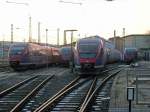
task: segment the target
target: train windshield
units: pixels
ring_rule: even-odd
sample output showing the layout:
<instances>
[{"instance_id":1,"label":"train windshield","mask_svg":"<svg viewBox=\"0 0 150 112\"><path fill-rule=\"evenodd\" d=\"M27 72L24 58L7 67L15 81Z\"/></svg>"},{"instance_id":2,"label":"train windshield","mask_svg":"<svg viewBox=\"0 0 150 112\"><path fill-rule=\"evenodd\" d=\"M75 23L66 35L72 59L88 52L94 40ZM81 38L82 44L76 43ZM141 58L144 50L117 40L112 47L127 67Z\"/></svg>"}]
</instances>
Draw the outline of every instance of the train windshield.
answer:
<instances>
[{"instance_id":1,"label":"train windshield","mask_svg":"<svg viewBox=\"0 0 150 112\"><path fill-rule=\"evenodd\" d=\"M65 55L69 55L71 53L71 49L69 48L65 48L67 49L63 49L62 48L61 53Z\"/></svg>"},{"instance_id":2,"label":"train windshield","mask_svg":"<svg viewBox=\"0 0 150 112\"><path fill-rule=\"evenodd\" d=\"M26 49L25 48L25 46L13 46L10 51L10 55L17 55L22 53L22 50Z\"/></svg>"},{"instance_id":3,"label":"train windshield","mask_svg":"<svg viewBox=\"0 0 150 112\"><path fill-rule=\"evenodd\" d=\"M80 53L80 58L95 58L96 57L96 53Z\"/></svg>"},{"instance_id":4,"label":"train windshield","mask_svg":"<svg viewBox=\"0 0 150 112\"><path fill-rule=\"evenodd\" d=\"M98 48L98 44L96 43L92 43L94 44L80 44L79 47L79 51L84 52L96 52Z\"/></svg>"},{"instance_id":5,"label":"train windshield","mask_svg":"<svg viewBox=\"0 0 150 112\"><path fill-rule=\"evenodd\" d=\"M126 49L126 54L129 55L131 55L136 54L136 50L134 49L128 49L127 51Z\"/></svg>"}]
</instances>

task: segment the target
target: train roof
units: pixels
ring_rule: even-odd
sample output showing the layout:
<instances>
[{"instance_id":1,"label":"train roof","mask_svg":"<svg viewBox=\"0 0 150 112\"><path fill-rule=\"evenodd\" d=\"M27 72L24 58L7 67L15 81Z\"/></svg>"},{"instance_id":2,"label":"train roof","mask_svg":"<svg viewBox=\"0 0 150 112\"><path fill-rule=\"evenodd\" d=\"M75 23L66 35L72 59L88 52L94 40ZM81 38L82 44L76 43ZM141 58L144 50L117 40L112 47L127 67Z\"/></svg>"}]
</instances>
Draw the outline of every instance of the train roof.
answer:
<instances>
[{"instance_id":1,"label":"train roof","mask_svg":"<svg viewBox=\"0 0 150 112\"><path fill-rule=\"evenodd\" d=\"M78 42L81 43L85 43L92 42L90 43L94 42L98 42L97 43L101 41L99 40L102 40L104 44L107 48L115 48L114 44L110 41L105 39L102 37L95 35L97 36L92 36L80 39L79 40Z\"/></svg>"},{"instance_id":2,"label":"train roof","mask_svg":"<svg viewBox=\"0 0 150 112\"><path fill-rule=\"evenodd\" d=\"M29 44L27 43L21 42L23 43L14 43L10 45L12 46L25 46Z\"/></svg>"},{"instance_id":3,"label":"train roof","mask_svg":"<svg viewBox=\"0 0 150 112\"><path fill-rule=\"evenodd\" d=\"M88 37L80 39L79 38L80 41L84 40L82 41L89 40L90 38L90 42L92 40L102 40L106 42L113 43L111 41L104 39L104 38L97 35Z\"/></svg>"},{"instance_id":4,"label":"train roof","mask_svg":"<svg viewBox=\"0 0 150 112\"><path fill-rule=\"evenodd\" d=\"M102 39L98 36L92 36L84 38L78 40L79 44L80 42L83 43L86 42L84 43L89 42L97 42L101 40Z\"/></svg>"},{"instance_id":5,"label":"train roof","mask_svg":"<svg viewBox=\"0 0 150 112\"><path fill-rule=\"evenodd\" d=\"M36 47L40 47L43 48L41 47L45 48L47 47L47 48L51 46L42 45L35 43L21 42L23 43L15 43L11 44L10 48L11 47L25 47L30 45L31 46Z\"/></svg>"}]
</instances>

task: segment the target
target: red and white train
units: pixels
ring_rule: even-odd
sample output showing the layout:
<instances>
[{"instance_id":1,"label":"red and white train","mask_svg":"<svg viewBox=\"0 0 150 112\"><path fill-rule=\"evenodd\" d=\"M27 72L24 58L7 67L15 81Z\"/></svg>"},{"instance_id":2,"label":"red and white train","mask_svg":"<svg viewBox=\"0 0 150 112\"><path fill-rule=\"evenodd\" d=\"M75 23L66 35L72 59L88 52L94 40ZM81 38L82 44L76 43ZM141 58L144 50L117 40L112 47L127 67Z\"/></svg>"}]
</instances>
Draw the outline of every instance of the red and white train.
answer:
<instances>
[{"instance_id":1,"label":"red and white train","mask_svg":"<svg viewBox=\"0 0 150 112\"><path fill-rule=\"evenodd\" d=\"M75 73L80 74L98 74L103 69L106 64L121 61L121 57L122 57L120 52L116 49L115 48L114 43L113 45L110 41L106 41L105 39L98 36L93 36L89 37L80 39L77 41L75 49L74 54Z\"/></svg>"},{"instance_id":2,"label":"red and white train","mask_svg":"<svg viewBox=\"0 0 150 112\"><path fill-rule=\"evenodd\" d=\"M72 53L71 46L67 46L65 47L61 47L60 49L60 53L61 59L60 64L64 65L65 66L69 66L69 64L71 60Z\"/></svg>"},{"instance_id":3,"label":"red and white train","mask_svg":"<svg viewBox=\"0 0 150 112\"><path fill-rule=\"evenodd\" d=\"M46 45L41 45L33 43L16 43L18 44L13 44L9 49L9 62L11 67L15 70L20 70L22 68L35 67L44 65L49 64L55 64L60 62L60 56L59 49L54 47L44 46Z\"/></svg>"},{"instance_id":4,"label":"red and white train","mask_svg":"<svg viewBox=\"0 0 150 112\"><path fill-rule=\"evenodd\" d=\"M129 64L137 59L138 52L137 48L125 48L124 53L124 62L128 64Z\"/></svg>"}]
</instances>

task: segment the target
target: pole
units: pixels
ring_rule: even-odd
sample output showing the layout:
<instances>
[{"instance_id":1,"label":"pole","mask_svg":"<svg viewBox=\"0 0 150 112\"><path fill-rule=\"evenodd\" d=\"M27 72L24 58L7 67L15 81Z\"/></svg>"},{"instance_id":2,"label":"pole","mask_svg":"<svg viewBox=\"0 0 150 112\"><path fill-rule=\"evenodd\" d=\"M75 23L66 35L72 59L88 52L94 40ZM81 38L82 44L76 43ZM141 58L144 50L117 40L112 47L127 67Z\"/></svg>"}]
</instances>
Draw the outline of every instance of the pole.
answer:
<instances>
[{"instance_id":1,"label":"pole","mask_svg":"<svg viewBox=\"0 0 150 112\"><path fill-rule=\"evenodd\" d=\"M64 30L64 45L68 44L67 43L66 38L66 30Z\"/></svg>"},{"instance_id":2,"label":"pole","mask_svg":"<svg viewBox=\"0 0 150 112\"><path fill-rule=\"evenodd\" d=\"M123 28L123 51L125 48L125 28Z\"/></svg>"},{"instance_id":3,"label":"pole","mask_svg":"<svg viewBox=\"0 0 150 112\"><path fill-rule=\"evenodd\" d=\"M38 22L38 43L40 43L40 22Z\"/></svg>"},{"instance_id":4,"label":"pole","mask_svg":"<svg viewBox=\"0 0 150 112\"><path fill-rule=\"evenodd\" d=\"M134 87L127 87L127 99L129 103L129 108L128 106L129 112L131 112L131 101L135 100L134 99Z\"/></svg>"},{"instance_id":5,"label":"pole","mask_svg":"<svg viewBox=\"0 0 150 112\"><path fill-rule=\"evenodd\" d=\"M114 30L114 46L116 49L116 30Z\"/></svg>"},{"instance_id":6,"label":"pole","mask_svg":"<svg viewBox=\"0 0 150 112\"><path fill-rule=\"evenodd\" d=\"M3 42L2 42L3 44L2 48L3 46L2 53L2 60L3 62L2 63L4 64L4 36L3 38Z\"/></svg>"},{"instance_id":7,"label":"pole","mask_svg":"<svg viewBox=\"0 0 150 112\"><path fill-rule=\"evenodd\" d=\"M60 29L58 27L57 32L57 46L59 46L59 35Z\"/></svg>"},{"instance_id":8,"label":"pole","mask_svg":"<svg viewBox=\"0 0 150 112\"><path fill-rule=\"evenodd\" d=\"M64 36L65 38L66 32L71 32L71 64L70 62L71 66L70 64L71 68L71 72L73 73L74 61L74 59L73 54L74 56L73 51L73 32L78 30L73 29L71 30L64 30ZM64 40L65 40L66 39L64 39ZM65 44L65 41L64 42Z\"/></svg>"},{"instance_id":9,"label":"pole","mask_svg":"<svg viewBox=\"0 0 150 112\"><path fill-rule=\"evenodd\" d=\"M73 74L73 44L72 46L73 42L73 31L71 31L71 71Z\"/></svg>"},{"instance_id":10,"label":"pole","mask_svg":"<svg viewBox=\"0 0 150 112\"><path fill-rule=\"evenodd\" d=\"M13 43L13 24L11 24L11 43Z\"/></svg>"},{"instance_id":11,"label":"pole","mask_svg":"<svg viewBox=\"0 0 150 112\"><path fill-rule=\"evenodd\" d=\"M131 100L129 100L129 112L131 112Z\"/></svg>"},{"instance_id":12,"label":"pole","mask_svg":"<svg viewBox=\"0 0 150 112\"><path fill-rule=\"evenodd\" d=\"M48 45L48 29L46 29L46 49ZM47 62L45 63L47 63L46 66L48 69L48 54L46 57Z\"/></svg>"},{"instance_id":13,"label":"pole","mask_svg":"<svg viewBox=\"0 0 150 112\"><path fill-rule=\"evenodd\" d=\"M31 15L29 18L29 42L33 41L32 40L32 36L31 23Z\"/></svg>"},{"instance_id":14,"label":"pole","mask_svg":"<svg viewBox=\"0 0 150 112\"><path fill-rule=\"evenodd\" d=\"M46 45L47 47L48 39L48 29L46 29Z\"/></svg>"}]
</instances>

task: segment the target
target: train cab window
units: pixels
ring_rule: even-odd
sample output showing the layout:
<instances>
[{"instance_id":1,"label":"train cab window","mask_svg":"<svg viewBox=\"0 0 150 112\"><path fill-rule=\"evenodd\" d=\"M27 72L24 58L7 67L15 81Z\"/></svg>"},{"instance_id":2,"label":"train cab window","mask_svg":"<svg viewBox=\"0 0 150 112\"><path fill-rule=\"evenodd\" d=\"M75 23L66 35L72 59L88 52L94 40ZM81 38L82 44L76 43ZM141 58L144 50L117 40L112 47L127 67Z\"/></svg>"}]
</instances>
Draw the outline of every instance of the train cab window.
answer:
<instances>
[{"instance_id":1,"label":"train cab window","mask_svg":"<svg viewBox=\"0 0 150 112\"><path fill-rule=\"evenodd\" d=\"M96 57L96 53L80 53L80 58L95 58Z\"/></svg>"},{"instance_id":2,"label":"train cab window","mask_svg":"<svg viewBox=\"0 0 150 112\"><path fill-rule=\"evenodd\" d=\"M126 49L125 52L128 56L129 55L136 54L136 49Z\"/></svg>"},{"instance_id":3,"label":"train cab window","mask_svg":"<svg viewBox=\"0 0 150 112\"><path fill-rule=\"evenodd\" d=\"M82 51L80 52L85 51L89 52L93 51L97 51L98 47L98 44L94 43L92 44L80 44L79 47L79 51Z\"/></svg>"},{"instance_id":4,"label":"train cab window","mask_svg":"<svg viewBox=\"0 0 150 112\"><path fill-rule=\"evenodd\" d=\"M71 49L69 48L67 49L63 49L62 48L61 53L65 55L69 55L71 53Z\"/></svg>"},{"instance_id":5,"label":"train cab window","mask_svg":"<svg viewBox=\"0 0 150 112\"><path fill-rule=\"evenodd\" d=\"M22 53L25 48L25 46L13 46L10 51L10 55L18 55Z\"/></svg>"}]
</instances>

